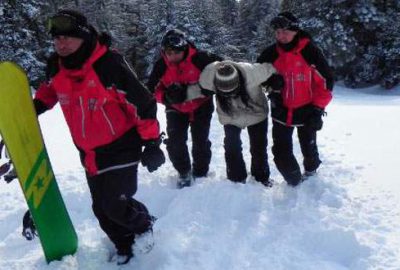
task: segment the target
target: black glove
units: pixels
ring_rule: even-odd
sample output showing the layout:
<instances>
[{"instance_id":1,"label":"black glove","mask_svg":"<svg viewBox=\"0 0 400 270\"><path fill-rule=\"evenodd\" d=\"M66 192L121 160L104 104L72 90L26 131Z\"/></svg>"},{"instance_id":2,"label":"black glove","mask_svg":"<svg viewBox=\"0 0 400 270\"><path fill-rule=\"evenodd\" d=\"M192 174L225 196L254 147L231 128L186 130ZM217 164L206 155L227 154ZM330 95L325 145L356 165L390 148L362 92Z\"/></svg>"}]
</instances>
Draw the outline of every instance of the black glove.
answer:
<instances>
[{"instance_id":1,"label":"black glove","mask_svg":"<svg viewBox=\"0 0 400 270\"><path fill-rule=\"evenodd\" d=\"M48 110L50 109L41 101L37 99L34 99L33 101L35 110L37 115L38 116Z\"/></svg>"},{"instance_id":2,"label":"black glove","mask_svg":"<svg viewBox=\"0 0 400 270\"><path fill-rule=\"evenodd\" d=\"M310 114L308 119L306 121L305 126L313 130L317 131L322 129L323 123L322 116L326 115L326 113L323 109L316 106L313 106Z\"/></svg>"},{"instance_id":3,"label":"black glove","mask_svg":"<svg viewBox=\"0 0 400 270\"><path fill-rule=\"evenodd\" d=\"M4 175L4 180L8 183L9 183L18 177L16 171L14 167L13 169L11 169L8 173Z\"/></svg>"},{"instance_id":4,"label":"black glove","mask_svg":"<svg viewBox=\"0 0 400 270\"><path fill-rule=\"evenodd\" d=\"M152 172L158 169L161 165L165 163L165 157L163 152L160 148L161 139L159 138L160 139L145 141L144 144L145 148L144 149L141 156L141 162L143 166L147 168L149 172Z\"/></svg>"},{"instance_id":5,"label":"black glove","mask_svg":"<svg viewBox=\"0 0 400 270\"><path fill-rule=\"evenodd\" d=\"M4 175L8 172L9 172L9 171L11 167L11 161L9 161L5 163L0 166L0 177ZM8 181L7 183L9 183Z\"/></svg>"},{"instance_id":6,"label":"black glove","mask_svg":"<svg viewBox=\"0 0 400 270\"><path fill-rule=\"evenodd\" d=\"M1 140L0 143L0 159L2 156L2 151L5 145L3 140Z\"/></svg>"},{"instance_id":7,"label":"black glove","mask_svg":"<svg viewBox=\"0 0 400 270\"><path fill-rule=\"evenodd\" d=\"M187 96L187 85L183 84L172 84L165 90L164 99L164 103L167 105L177 104L182 103L186 100Z\"/></svg>"},{"instance_id":8,"label":"black glove","mask_svg":"<svg viewBox=\"0 0 400 270\"><path fill-rule=\"evenodd\" d=\"M32 218L31 214L29 210L27 210L23 218L23 226L22 235L29 241L34 239L36 235L37 236L38 236L35 225Z\"/></svg>"},{"instance_id":9,"label":"black glove","mask_svg":"<svg viewBox=\"0 0 400 270\"><path fill-rule=\"evenodd\" d=\"M283 100L280 92L271 92L268 96L271 106L271 115L273 118L284 119L286 118L286 111L287 111L283 104Z\"/></svg>"},{"instance_id":10,"label":"black glove","mask_svg":"<svg viewBox=\"0 0 400 270\"><path fill-rule=\"evenodd\" d=\"M283 89L284 85L284 79L282 75L278 74L272 74L268 79L268 80L261 84L266 87L270 87L271 89L275 91L279 91Z\"/></svg>"},{"instance_id":11,"label":"black glove","mask_svg":"<svg viewBox=\"0 0 400 270\"><path fill-rule=\"evenodd\" d=\"M269 94L268 97L271 103L271 108L283 107L283 100L280 92L273 92Z\"/></svg>"}]
</instances>

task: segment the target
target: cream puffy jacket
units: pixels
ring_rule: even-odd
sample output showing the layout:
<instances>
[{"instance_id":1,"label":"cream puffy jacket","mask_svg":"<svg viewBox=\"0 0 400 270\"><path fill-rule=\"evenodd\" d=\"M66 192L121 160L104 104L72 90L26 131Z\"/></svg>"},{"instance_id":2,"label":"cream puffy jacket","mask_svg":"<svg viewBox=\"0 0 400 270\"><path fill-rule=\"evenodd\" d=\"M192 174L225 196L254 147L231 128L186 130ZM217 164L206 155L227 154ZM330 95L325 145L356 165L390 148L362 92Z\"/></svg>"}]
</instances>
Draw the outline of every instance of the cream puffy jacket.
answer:
<instances>
[{"instance_id":1,"label":"cream puffy jacket","mask_svg":"<svg viewBox=\"0 0 400 270\"><path fill-rule=\"evenodd\" d=\"M223 125L233 125L242 128L256 124L266 119L269 111L267 99L265 94L261 85L263 82L267 81L270 76L276 72L275 68L270 64L266 63L261 64L257 63L254 64L242 62L235 62L227 60L225 62L234 65L241 75L245 83L245 88L249 96L248 107L243 103L240 97L235 97L231 99L232 109L232 114L228 114L223 111L217 99L217 111L220 123ZM217 61L207 65L205 69L201 72L199 83L202 88L216 92L214 81L217 66L220 62Z\"/></svg>"}]
</instances>

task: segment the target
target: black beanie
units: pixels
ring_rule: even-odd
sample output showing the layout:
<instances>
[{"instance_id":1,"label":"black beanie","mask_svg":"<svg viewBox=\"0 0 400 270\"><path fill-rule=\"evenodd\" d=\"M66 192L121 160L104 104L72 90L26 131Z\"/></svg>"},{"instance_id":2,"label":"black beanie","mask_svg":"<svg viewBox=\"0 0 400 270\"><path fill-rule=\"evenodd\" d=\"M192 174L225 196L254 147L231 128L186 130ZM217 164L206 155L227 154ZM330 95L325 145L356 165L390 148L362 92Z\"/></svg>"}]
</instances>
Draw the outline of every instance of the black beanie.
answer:
<instances>
[{"instance_id":1,"label":"black beanie","mask_svg":"<svg viewBox=\"0 0 400 270\"><path fill-rule=\"evenodd\" d=\"M81 38L87 41L91 40L96 34L96 30L88 22L86 17L81 13L77 11L73 10L59 10L55 15L50 18L48 22L49 32L53 37L61 35L73 37Z\"/></svg>"},{"instance_id":2,"label":"black beanie","mask_svg":"<svg viewBox=\"0 0 400 270\"><path fill-rule=\"evenodd\" d=\"M291 12L282 12L272 19L270 25L274 30L279 29L284 29L294 31L298 31L300 30L299 21Z\"/></svg>"}]
</instances>

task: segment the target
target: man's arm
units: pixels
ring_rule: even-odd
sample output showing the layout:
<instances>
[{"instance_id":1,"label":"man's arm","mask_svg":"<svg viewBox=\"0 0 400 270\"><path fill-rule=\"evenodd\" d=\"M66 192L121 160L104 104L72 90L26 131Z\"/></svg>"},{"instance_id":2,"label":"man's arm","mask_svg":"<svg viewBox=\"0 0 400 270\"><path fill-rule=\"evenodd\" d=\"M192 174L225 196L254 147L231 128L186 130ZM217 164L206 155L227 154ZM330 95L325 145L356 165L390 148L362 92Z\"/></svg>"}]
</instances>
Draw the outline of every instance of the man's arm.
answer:
<instances>
[{"instance_id":1,"label":"man's arm","mask_svg":"<svg viewBox=\"0 0 400 270\"><path fill-rule=\"evenodd\" d=\"M311 41L302 51L302 55L306 61L314 70L312 79L313 81L313 99L312 104L317 107L323 109L328 105L332 98L332 91L334 82L334 78L332 70L329 66L323 54L320 49L315 46Z\"/></svg>"},{"instance_id":2,"label":"man's arm","mask_svg":"<svg viewBox=\"0 0 400 270\"><path fill-rule=\"evenodd\" d=\"M123 93L128 103L134 106L137 112L138 120L137 130L142 140L151 140L159 138L159 125L156 118L157 112L157 108L156 101L152 94L139 80L136 74L122 56L116 53L112 53L105 64L107 71L111 73L109 77L111 81L106 83L114 86L119 91Z\"/></svg>"},{"instance_id":3,"label":"man's arm","mask_svg":"<svg viewBox=\"0 0 400 270\"><path fill-rule=\"evenodd\" d=\"M199 51L193 56L192 60L193 64L201 71L209 64L214 62L217 61L222 61L223 59L223 58L215 54L203 51Z\"/></svg>"}]
</instances>

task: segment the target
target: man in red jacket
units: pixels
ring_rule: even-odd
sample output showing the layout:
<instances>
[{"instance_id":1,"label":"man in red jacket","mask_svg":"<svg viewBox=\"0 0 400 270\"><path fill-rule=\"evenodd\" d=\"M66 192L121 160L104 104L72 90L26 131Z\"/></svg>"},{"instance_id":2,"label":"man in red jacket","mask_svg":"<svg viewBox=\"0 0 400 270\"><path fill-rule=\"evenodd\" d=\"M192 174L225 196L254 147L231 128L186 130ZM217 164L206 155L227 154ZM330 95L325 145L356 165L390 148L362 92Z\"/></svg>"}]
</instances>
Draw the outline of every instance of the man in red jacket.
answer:
<instances>
[{"instance_id":1,"label":"man in red jacket","mask_svg":"<svg viewBox=\"0 0 400 270\"><path fill-rule=\"evenodd\" d=\"M167 131L168 136L167 143L167 150L171 161L174 167L179 173L178 188L190 186L193 178L206 176L208 172L211 158L211 143L208 139L211 119L214 108L212 97L203 95L198 83L201 71L210 63L221 60L221 58L216 56L199 50L185 38L185 34L179 30L174 29L167 32L163 38L161 57L155 64L150 76L148 83L149 90L153 92L158 102L166 105ZM187 142L189 125L191 129L192 141L192 151L193 165L191 165Z\"/></svg>"},{"instance_id":2,"label":"man in red jacket","mask_svg":"<svg viewBox=\"0 0 400 270\"><path fill-rule=\"evenodd\" d=\"M332 99L333 75L322 53L316 46L306 32L300 29L298 19L290 12L279 13L270 23L275 32L276 43L270 46L262 52L257 61L261 63L266 62L271 63L285 79L285 87L280 91L275 91L270 95L271 103L271 113L273 121L272 135L274 140L272 149L276 166L289 185L296 186L307 176L314 175L321 162L318 151L316 132L322 128L322 118L325 108ZM300 168L293 154L292 134L296 126L303 157L304 173L302 176Z\"/></svg>"},{"instance_id":3,"label":"man in red jacket","mask_svg":"<svg viewBox=\"0 0 400 270\"><path fill-rule=\"evenodd\" d=\"M86 17L80 13L70 10L62 10L49 19L49 32L53 38L55 54L50 57L47 67L48 81L42 84L36 93L34 103L38 114L50 109L59 101L74 142L80 153L82 163L85 168L93 203L93 210L102 228L117 248L117 264L126 264L133 255L132 248L135 236L151 231L153 219L144 204L132 198L137 189L137 168L140 159L151 173L164 163L165 157L160 149L159 126L156 116L156 102L152 95L138 80L135 74L121 55L109 49L111 39L104 34L99 36L94 28L87 21Z\"/></svg>"}]
</instances>

